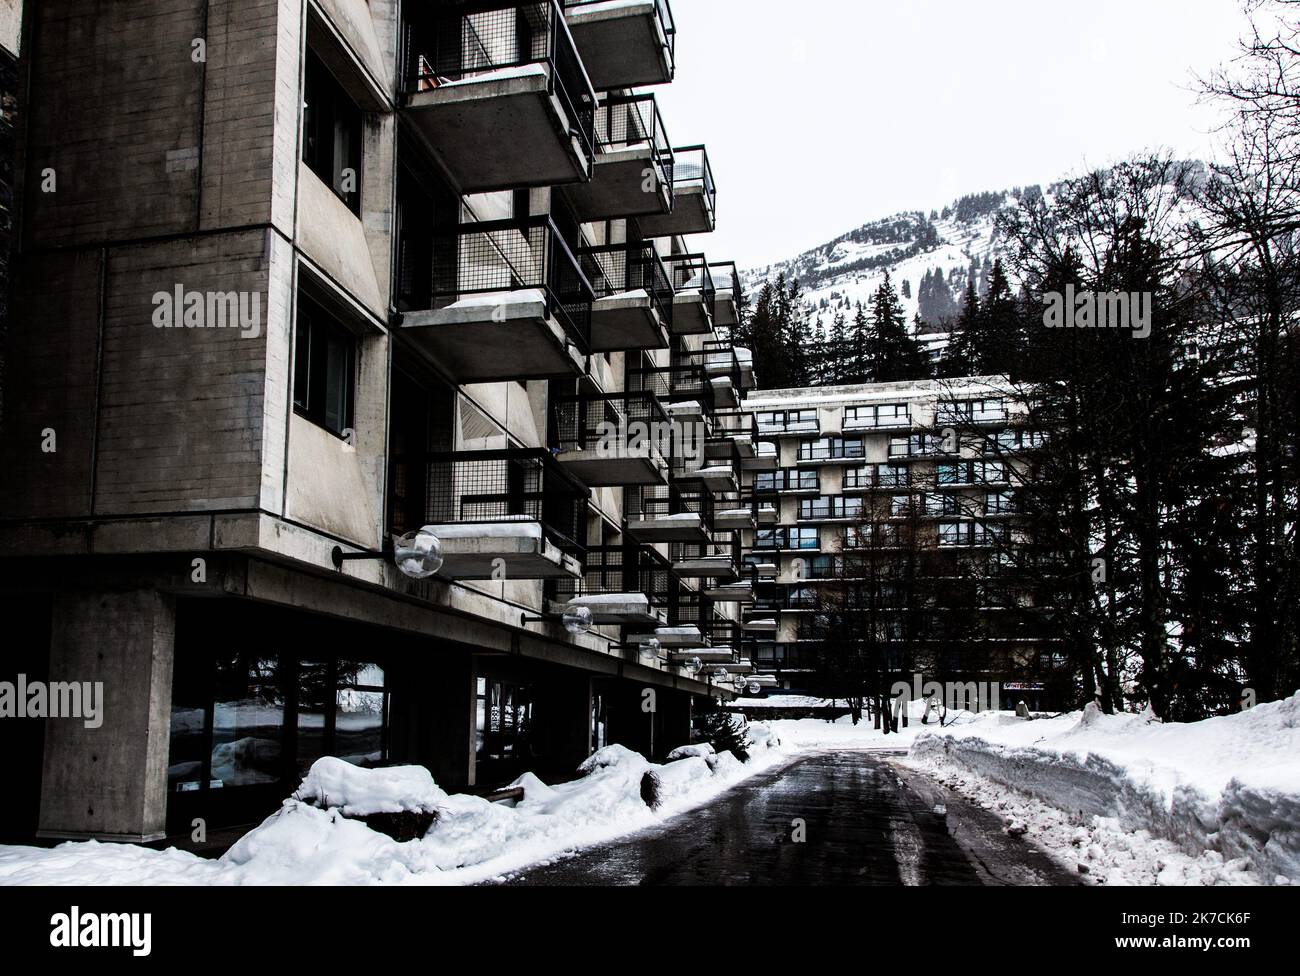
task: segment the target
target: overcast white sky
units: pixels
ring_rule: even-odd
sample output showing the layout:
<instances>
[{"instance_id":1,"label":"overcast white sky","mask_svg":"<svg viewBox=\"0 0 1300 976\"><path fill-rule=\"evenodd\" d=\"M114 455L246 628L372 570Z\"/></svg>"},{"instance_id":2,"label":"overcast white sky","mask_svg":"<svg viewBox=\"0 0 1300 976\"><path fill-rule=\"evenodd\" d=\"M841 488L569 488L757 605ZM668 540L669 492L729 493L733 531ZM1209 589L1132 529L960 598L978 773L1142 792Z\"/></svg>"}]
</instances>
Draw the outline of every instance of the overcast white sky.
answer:
<instances>
[{"instance_id":1,"label":"overcast white sky","mask_svg":"<svg viewBox=\"0 0 1300 976\"><path fill-rule=\"evenodd\" d=\"M678 29L676 81L659 89L667 130L676 145L706 142L718 185L719 230L697 242L712 257L750 267L795 255L872 219L905 210L938 208L963 193L1050 181L1086 166L1103 164L1144 148L1167 147L1187 156L1207 156L1213 117L1192 92L1192 70L1205 72L1228 58L1245 23L1238 0L743 0L671 0Z\"/></svg>"}]
</instances>

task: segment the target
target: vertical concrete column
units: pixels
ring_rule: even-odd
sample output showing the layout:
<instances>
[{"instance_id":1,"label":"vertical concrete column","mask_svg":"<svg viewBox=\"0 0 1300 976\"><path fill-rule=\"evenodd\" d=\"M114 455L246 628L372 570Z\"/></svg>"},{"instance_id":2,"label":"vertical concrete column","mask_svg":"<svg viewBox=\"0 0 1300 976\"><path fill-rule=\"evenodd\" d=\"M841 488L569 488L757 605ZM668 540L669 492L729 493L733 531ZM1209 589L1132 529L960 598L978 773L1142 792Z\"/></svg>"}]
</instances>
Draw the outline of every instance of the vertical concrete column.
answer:
<instances>
[{"instance_id":1,"label":"vertical concrete column","mask_svg":"<svg viewBox=\"0 0 1300 976\"><path fill-rule=\"evenodd\" d=\"M121 592L60 593L54 597L48 685L52 692L60 682L78 683L83 691L82 717L48 718L46 724L39 830L41 837L145 841L165 836L171 696L175 635L175 600L156 591L138 590ZM96 696L96 689L103 689L97 727L87 727L85 690Z\"/></svg>"},{"instance_id":2,"label":"vertical concrete column","mask_svg":"<svg viewBox=\"0 0 1300 976\"><path fill-rule=\"evenodd\" d=\"M405 662L394 669L398 678L394 686L390 723L392 756L396 761L423 765L428 768L439 786L452 793L475 785L476 677L472 655L468 652L435 649L425 658Z\"/></svg>"}]
</instances>

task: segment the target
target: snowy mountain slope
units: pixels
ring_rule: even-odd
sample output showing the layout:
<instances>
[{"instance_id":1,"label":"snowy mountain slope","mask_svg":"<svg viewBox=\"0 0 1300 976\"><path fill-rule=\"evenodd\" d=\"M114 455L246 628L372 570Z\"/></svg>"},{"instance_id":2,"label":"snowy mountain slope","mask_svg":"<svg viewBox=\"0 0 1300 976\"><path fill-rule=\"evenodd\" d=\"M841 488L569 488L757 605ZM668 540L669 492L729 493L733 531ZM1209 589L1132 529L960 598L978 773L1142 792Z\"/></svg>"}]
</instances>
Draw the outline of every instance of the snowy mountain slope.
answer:
<instances>
[{"instance_id":1,"label":"snowy mountain slope","mask_svg":"<svg viewBox=\"0 0 1300 976\"><path fill-rule=\"evenodd\" d=\"M838 310L851 317L858 301L866 303L888 272L901 296L910 322L919 311L931 332L939 330L944 319L957 314L973 272L981 290L993 260L1006 249L996 230L996 217L1002 210L1018 206L1022 196L1041 192L1038 186L966 195L939 211L901 213L865 224L825 244L790 259L743 273L750 293L783 272L787 279L799 278L810 310L828 326Z\"/></svg>"}]
</instances>

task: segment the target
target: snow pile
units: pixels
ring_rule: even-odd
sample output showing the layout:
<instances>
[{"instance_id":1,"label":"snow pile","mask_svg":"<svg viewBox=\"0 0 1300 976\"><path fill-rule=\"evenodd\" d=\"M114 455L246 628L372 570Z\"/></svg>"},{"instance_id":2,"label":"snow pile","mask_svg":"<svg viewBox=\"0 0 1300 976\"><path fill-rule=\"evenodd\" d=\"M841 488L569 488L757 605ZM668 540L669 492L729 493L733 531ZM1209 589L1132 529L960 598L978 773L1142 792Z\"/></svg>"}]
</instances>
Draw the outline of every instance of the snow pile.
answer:
<instances>
[{"instance_id":1,"label":"snow pile","mask_svg":"<svg viewBox=\"0 0 1300 976\"><path fill-rule=\"evenodd\" d=\"M1233 869L1239 860L1265 880L1300 879L1300 695L1235 714L1193 723L1160 723L1149 714L1105 715L1095 708L1053 719L1027 721L1001 713L987 713L966 724L916 737L911 756L937 770L951 764L1054 805L1080 824L1099 818L1127 831L1143 831L1195 856L1210 851Z\"/></svg>"},{"instance_id":2,"label":"snow pile","mask_svg":"<svg viewBox=\"0 0 1300 976\"><path fill-rule=\"evenodd\" d=\"M865 715L856 727L848 714L831 721L817 718L772 720L769 725L786 745L797 749L856 748L892 750L909 748L921 733L939 729L937 714L931 714L928 725L922 723L926 708L925 699L905 703L909 723L905 728L900 721L898 732L887 734L874 727L873 719ZM825 699L801 698L797 696L770 696L766 699L740 699L732 704L741 707L747 705L758 706L775 704L788 707L787 699L798 703L824 706L843 703ZM949 711L945 720L948 726L968 724L976 720L976 714L966 711ZM999 713L985 713L987 719Z\"/></svg>"},{"instance_id":3,"label":"snow pile","mask_svg":"<svg viewBox=\"0 0 1300 976\"><path fill-rule=\"evenodd\" d=\"M421 766L404 766L376 769L364 769L335 757L323 757L315 762L292 799L324 809L338 808L347 816L362 817L373 814L412 811L434 813L447 795L437 787L427 769Z\"/></svg>"},{"instance_id":4,"label":"snow pile","mask_svg":"<svg viewBox=\"0 0 1300 976\"><path fill-rule=\"evenodd\" d=\"M524 790L524 799L512 804L492 803L480 796L445 794L421 766L366 770L335 759L319 759L293 797L216 861L172 849L157 851L128 845L70 842L48 850L26 847L0 847L0 884L148 885L213 885L462 884L492 879L654 824L708 800L743 779L781 763L784 754L777 748L763 749L746 764L727 752L706 758L696 755L660 766L617 744L601 749L582 764L583 778L551 787L529 772L514 782ZM401 843L371 828L355 817L405 810L436 811L436 820L423 838ZM642 780L648 772L658 780L657 806L652 811L642 796Z\"/></svg>"}]
</instances>

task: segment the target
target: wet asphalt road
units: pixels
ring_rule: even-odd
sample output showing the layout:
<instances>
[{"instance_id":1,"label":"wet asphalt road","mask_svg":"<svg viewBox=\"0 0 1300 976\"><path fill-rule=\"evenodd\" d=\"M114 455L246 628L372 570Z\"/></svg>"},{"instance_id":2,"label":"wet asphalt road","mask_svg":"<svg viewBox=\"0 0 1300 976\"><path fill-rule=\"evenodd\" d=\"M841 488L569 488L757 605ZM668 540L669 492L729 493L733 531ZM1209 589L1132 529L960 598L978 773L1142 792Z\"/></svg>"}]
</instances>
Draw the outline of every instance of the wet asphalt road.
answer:
<instances>
[{"instance_id":1,"label":"wet asphalt road","mask_svg":"<svg viewBox=\"0 0 1300 976\"><path fill-rule=\"evenodd\" d=\"M924 775L891 764L886 754L843 751L812 754L737 786L708 805L673 818L652 829L511 878L507 883L531 885L1052 885L1079 884L1079 880L1036 849L1004 833L999 817L971 805ZM794 841L796 819L806 824L804 842Z\"/></svg>"}]
</instances>

